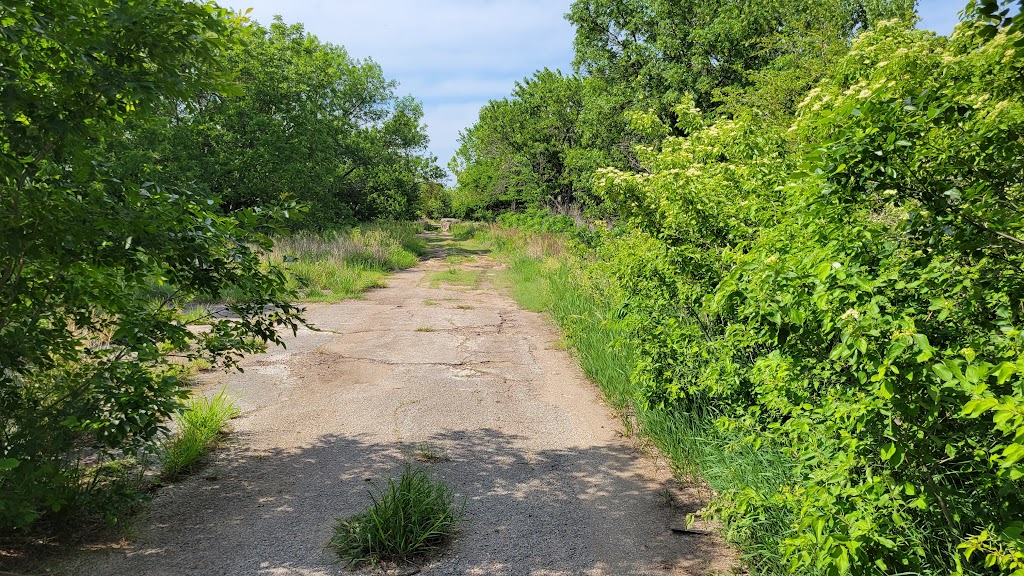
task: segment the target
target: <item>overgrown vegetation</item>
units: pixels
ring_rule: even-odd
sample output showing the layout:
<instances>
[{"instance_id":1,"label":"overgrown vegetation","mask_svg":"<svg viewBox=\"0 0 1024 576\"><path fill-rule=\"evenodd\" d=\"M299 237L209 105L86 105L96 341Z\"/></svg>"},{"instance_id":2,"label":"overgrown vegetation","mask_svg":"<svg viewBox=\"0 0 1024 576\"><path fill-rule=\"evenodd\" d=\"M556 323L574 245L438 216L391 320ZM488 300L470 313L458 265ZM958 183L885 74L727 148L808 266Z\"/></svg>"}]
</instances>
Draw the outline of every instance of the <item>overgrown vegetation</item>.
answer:
<instances>
[{"instance_id":1,"label":"overgrown vegetation","mask_svg":"<svg viewBox=\"0 0 1024 576\"><path fill-rule=\"evenodd\" d=\"M1024 40L1018 23L994 3L969 4L964 21L949 39L913 29L906 21L868 19L855 37L812 52L783 49L729 79L712 70L714 88L679 78L661 108L652 101L620 111L627 132L647 137L630 148L636 163L597 170L589 187L605 221L577 230L567 255L521 243L508 274L529 307L552 310L590 375L681 467L707 481L718 493L707 512L721 519L755 571L764 574L1017 574L1024 570L1024 466L1024 343L1021 339L1024 200ZM648 59L627 57L641 45L580 56L602 66L601 83L622 75L621 91ZM578 16L621 18L598 2L578 2L573 9ZM631 27L601 21L591 39L626 38ZM810 40L834 29L811 11L803 29ZM659 55L671 29L635 36ZM530 215L505 218L535 229L561 225ZM550 285L541 290L522 283L537 274ZM773 32L756 40L766 47L779 40ZM639 75L637 82L657 81L660 73ZM802 42L784 25L781 38Z\"/></svg>"},{"instance_id":2,"label":"overgrown vegetation","mask_svg":"<svg viewBox=\"0 0 1024 576\"><path fill-rule=\"evenodd\" d=\"M282 341L279 332L298 328L302 312L292 302L300 295L313 300L344 298L376 283L385 271L411 264L422 247L407 226L382 226L316 237L285 236L298 229L326 230L368 219L412 217L418 211L420 190L437 188L438 170L425 154L426 140L419 103L395 95L397 87L373 61L355 61L344 51L279 21L265 28L213 3L178 0L32 0L0 3L0 295L0 532L22 536L37 528L86 519L117 523L141 496L137 482L168 423L187 396L190 369L232 368L240 357ZM181 440L172 453L194 442ZM287 237L276 249L272 238Z\"/></svg>"},{"instance_id":3,"label":"overgrown vegetation","mask_svg":"<svg viewBox=\"0 0 1024 576\"><path fill-rule=\"evenodd\" d=\"M191 471L214 446L229 420L237 417L240 413L239 409L227 395L226 391L222 391L212 397L194 395L185 402L174 419L178 430L167 439L159 451L161 463L161 477L165 480L174 480Z\"/></svg>"},{"instance_id":4,"label":"overgrown vegetation","mask_svg":"<svg viewBox=\"0 0 1024 576\"><path fill-rule=\"evenodd\" d=\"M426 471L406 466L398 480L388 479L386 487L375 484L370 496L372 503L368 508L350 517L338 520L328 546L345 562L354 567L363 564L376 564L382 562L404 562L438 552L453 536L459 523L463 521L464 503L457 502L450 488L442 482L432 479Z\"/></svg>"},{"instance_id":5,"label":"overgrown vegetation","mask_svg":"<svg viewBox=\"0 0 1024 576\"><path fill-rule=\"evenodd\" d=\"M607 217L616 210L595 188L595 171L608 167L643 172L647 165L638 150L659 147L666 136L684 136L690 131L678 106L690 100L702 110L741 115L751 111L768 118L791 115L795 102L826 72L836 56L844 52L852 35L882 19L912 17L913 0L796 0L705 1L692 0L664 1L576 0L566 16L576 29L574 75L545 69L523 79L508 98L492 101L482 109L477 123L460 134L460 147L448 166L459 180L447 203L451 215L489 220L500 214L547 207L559 212L584 210L594 217Z\"/></svg>"},{"instance_id":6,"label":"overgrown vegetation","mask_svg":"<svg viewBox=\"0 0 1024 576\"><path fill-rule=\"evenodd\" d=\"M415 219L420 209L421 190L444 178L434 159L427 156L427 141L421 104L411 97L397 96L398 83L387 78L377 62L351 58L344 47L322 42L298 24L289 25L278 19L266 27L253 22L238 30L239 41L228 44L222 56L223 64L235 73L233 84L221 91L199 95L184 107L168 100L156 115L147 118L129 117L132 139L112 143L114 168L135 180L195 187L226 211L279 205L283 200L297 201L309 209L304 218L290 220L290 228L327 231L377 219Z\"/></svg>"},{"instance_id":7,"label":"overgrown vegetation","mask_svg":"<svg viewBox=\"0 0 1024 576\"><path fill-rule=\"evenodd\" d=\"M408 223L377 223L329 233L301 233L277 239L270 260L281 266L291 274L290 287L294 288L302 302L334 302L359 296L368 289L383 286L382 281L389 273L414 266L426 249L425 241L417 235L421 231L417 225Z\"/></svg>"},{"instance_id":8,"label":"overgrown vegetation","mask_svg":"<svg viewBox=\"0 0 1024 576\"><path fill-rule=\"evenodd\" d=\"M148 0L127 3L42 1L0 4L0 90L4 102L0 123L0 529L26 531L45 515L54 520L95 516L94 505L122 493L108 489L111 470L129 468L121 462L149 448L185 395L183 385L169 368L172 355L228 367L242 354L261 350L267 342L279 342L278 330L296 328L299 318L283 272L263 265L271 234L287 220L287 213L266 209L245 209L229 214L219 212L209 196L188 187L177 188L129 178L106 163L108 147L133 140L126 118L146 122L172 101L182 107L229 84L232 75L221 56L238 41L244 22L236 15L210 4L170 0ZM176 302L217 298L233 290L232 321L212 321L208 331L190 332L179 317ZM163 29L177 29L177 34L152 34Z\"/></svg>"}]
</instances>

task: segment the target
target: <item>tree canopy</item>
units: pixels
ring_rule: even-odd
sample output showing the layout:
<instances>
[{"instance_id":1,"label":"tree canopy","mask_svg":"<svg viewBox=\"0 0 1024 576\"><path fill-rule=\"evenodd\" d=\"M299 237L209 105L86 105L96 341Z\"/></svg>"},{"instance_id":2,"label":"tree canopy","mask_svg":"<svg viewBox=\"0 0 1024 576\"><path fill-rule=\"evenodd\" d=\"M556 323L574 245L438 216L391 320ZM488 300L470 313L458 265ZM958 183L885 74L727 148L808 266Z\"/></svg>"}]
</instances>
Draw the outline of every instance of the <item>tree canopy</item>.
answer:
<instances>
[{"instance_id":1,"label":"tree canopy","mask_svg":"<svg viewBox=\"0 0 1024 576\"><path fill-rule=\"evenodd\" d=\"M573 204L585 205L593 215L607 214L592 186L593 172L603 166L643 171L636 147L656 147L666 135L686 135L685 118L679 116L678 107L691 103L704 112L720 111L724 114L758 114L792 117L798 98L825 74L831 64L845 51L853 34L884 18L912 18L913 3L902 0L861 2L752 1L684 2L649 0L582 0L574 2L566 18L576 26L574 75L543 71L520 83L509 98L485 105L475 126L464 132L452 167L459 179L452 210L465 213L498 213L514 205L518 208Z\"/></svg>"},{"instance_id":2,"label":"tree canopy","mask_svg":"<svg viewBox=\"0 0 1024 576\"><path fill-rule=\"evenodd\" d=\"M278 19L267 28L254 23L246 27L239 42L225 52L224 63L237 73L232 86L199 94L184 106L167 101L161 116L139 127L139 138L149 142L138 152L133 152L134 141L116 156L130 159L127 170L157 166L163 177L183 185L193 185L215 196L224 211L276 205L296 199L310 208L307 217L293 225L321 229L381 218L411 218L417 213L420 185L440 178L434 160L426 156L427 137L422 122L422 106L410 97L396 97L397 83L386 78L380 66L370 60L361 61L351 58L343 47L325 43L306 33L301 25L287 25Z\"/></svg>"},{"instance_id":3,"label":"tree canopy","mask_svg":"<svg viewBox=\"0 0 1024 576\"><path fill-rule=\"evenodd\" d=\"M420 187L438 176L433 160L422 155L426 142L419 103L394 96L396 87L373 61L355 61L344 51L279 21L265 28L213 3L182 0L6 0L0 3L0 290L0 529L28 529L42 516L108 513L101 488L118 478L107 475L105 464L150 446L187 392L179 377L181 363L194 360L230 368L242 354L259 351L302 321L284 272L267 262L272 235L296 227L328 228L362 219L409 217L416 212ZM204 330L190 330L180 310L194 302L218 302ZM309 209L310 219L296 219Z\"/></svg>"}]
</instances>

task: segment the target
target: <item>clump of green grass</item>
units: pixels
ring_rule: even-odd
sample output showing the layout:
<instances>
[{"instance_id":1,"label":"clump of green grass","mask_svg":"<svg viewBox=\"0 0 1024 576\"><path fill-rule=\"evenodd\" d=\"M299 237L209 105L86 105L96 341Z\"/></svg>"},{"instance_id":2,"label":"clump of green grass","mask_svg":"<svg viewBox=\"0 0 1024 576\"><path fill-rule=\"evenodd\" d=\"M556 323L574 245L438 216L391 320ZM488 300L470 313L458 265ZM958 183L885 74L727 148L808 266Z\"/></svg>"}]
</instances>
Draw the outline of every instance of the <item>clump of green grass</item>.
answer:
<instances>
[{"instance_id":1,"label":"clump of green grass","mask_svg":"<svg viewBox=\"0 0 1024 576\"><path fill-rule=\"evenodd\" d=\"M450 231L455 241L464 241L472 239L480 232L486 228L486 225L472 222L467 222L465 223L457 223L451 226Z\"/></svg>"},{"instance_id":2,"label":"clump of green grass","mask_svg":"<svg viewBox=\"0 0 1024 576\"><path fill-rule=\"evenodd\" d=\"M435 553L451 540L458 526L464 519L465 502L457 503L451 489L443 483L432 479L425 471L406 466L398 480L389 479L385 488L375 483L370 494L372 505L351 517L337 520L328 547L335 551L341 560L352 566L385 562L402 562Z\"/></svg>"},{"instance_id":3,"label":"clump of green grass","mask_svg":"<svg viewBox=\"0 0 1024 576\"><path fill-rule=\"evenodd\" d=\"M186 401L177 418L179 431L165 443L161 452L162 462L161 475L164 480L171 480L178 478L192 470L197 464L212 448L229 420L238 416L240 412L238 408L227 395L225 391L222 391L212 398L196 396Z\"/></svg>"},{"instance_id":4,"label":"clump of green grass","mask_svg":"<svg viewBox=\"0 0 1024 576\"><path fill-rule=\"evenodd\" d=\"M521 307L534 312L541 312L548 311L555 299L551 289L551 283L547 280L546 275L549 271L546 262L528 257L516 257L511 260L508 267L499 277L498 282L509 291L511 295Z\"/></svg>"},{"instance_id":5,"label":"clump of green grass","mask_svg":"<svg viewBox=\"0 0 1024 576\"><path fill-rule=\"evenodd\" d=\"M192 303L183 307L178 314L178 320L183 324L189 325L204 324L208 324L214 317L214 313L206 306L200 303Z\"/></svg>"}]
</instances>

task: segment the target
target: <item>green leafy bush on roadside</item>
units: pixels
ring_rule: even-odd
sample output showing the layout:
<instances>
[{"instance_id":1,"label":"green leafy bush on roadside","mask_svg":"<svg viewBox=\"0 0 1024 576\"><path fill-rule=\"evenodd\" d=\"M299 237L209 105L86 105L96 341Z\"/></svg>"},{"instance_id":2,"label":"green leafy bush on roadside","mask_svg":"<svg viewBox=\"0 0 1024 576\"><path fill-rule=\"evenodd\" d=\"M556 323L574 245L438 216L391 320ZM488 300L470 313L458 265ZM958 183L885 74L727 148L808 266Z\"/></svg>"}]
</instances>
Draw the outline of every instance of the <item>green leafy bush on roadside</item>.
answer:
<instances>
[{"instance_id":1,"label":"green leafy bush on roadside","mask_svg":"<svg viewBox=\"0 0 1024 576\"><path fill-rule=\"evenodd\" d=\"M762 125L756 118L708 119L684 104L679 115L691 124L688 137L670 138L644 158L650 174L603 170L597 183L607 199L623 207L627 232L608 235L599 250L625 294L621 312L640 360L631 380L648 406L685 413L702 411L722 434L745 440L734 448L779 451L787 457L786 484L725 489L712 508L741 542L751 540L765 517L784 516L776 547L751 558L765 572L838 574L1009 574L1024 568L1021 512L1024 508L1024 340L1021 335L1024 256L1024 164L1024 71L1015 36L1004 31L985 41L966 23L949 40L895 23L883 23L861 35L831 74L808 95L791 130Z\"/></svg>"},{"instance_id":2,"label":"green leafy bush on roadside","mask_svg":"<svg viewBox=\"0 0 1024 576\"><path fill-rule=\"evenodd\" d=\"M220 57L239 42L246 24L242 16L212 3L165 0L128 2L40 0L0 4L0 91L5 95L0 128L0 532L24 535L44 520L66 518L83 503L103 498L99 487L109 485L110 463L149 448L185 394L182 383L170 372L170 354L224 366L280 340L279 330L296 330L301 320L282 270L264 265L272 234L283 228L290 212L266 207L227 214L217 211L215 200L191 186L178 188L136 177L117 163L119 149L142 147L136 138L168 108L182 110L198 99L228 90L234 74ZM213 321L207 331L190 331L184 324L175 304L205 297L219 299L230 289L237 297L228 307L233 318Z\"/></svg>"}]
</instances>

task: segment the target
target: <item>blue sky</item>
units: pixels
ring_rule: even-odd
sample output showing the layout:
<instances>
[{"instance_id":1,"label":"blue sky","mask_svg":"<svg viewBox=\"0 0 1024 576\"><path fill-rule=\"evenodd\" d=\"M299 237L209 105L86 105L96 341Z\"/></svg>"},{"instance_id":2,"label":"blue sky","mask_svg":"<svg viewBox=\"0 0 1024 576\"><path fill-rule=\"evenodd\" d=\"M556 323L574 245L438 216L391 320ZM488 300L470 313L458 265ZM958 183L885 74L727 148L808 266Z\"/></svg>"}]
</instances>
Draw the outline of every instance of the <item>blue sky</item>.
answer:
<instances>
[{"instance_id":1,"label":"blue sky","mask_svg":"<svg viewBox=\"0 0 1024 576\"><path fill-rule=\"evenodd\" d=\"M573 29L563 18L572 0L374 0L224 0L233 9L254 8L251 17L266 25L278 14L288 23L301 23L321 40L344 46L354 58L371 58L382 66L387 77L400 82L399 95L411 94L423 103L432 152L444 167L454 152L459 131L474 123L480 108L490 100L507 96L517 81L544 67L568 71L571 66ZM950 33L966 0L920 0L921 27L945 34Z\"/></svg>"}]
</instances>

